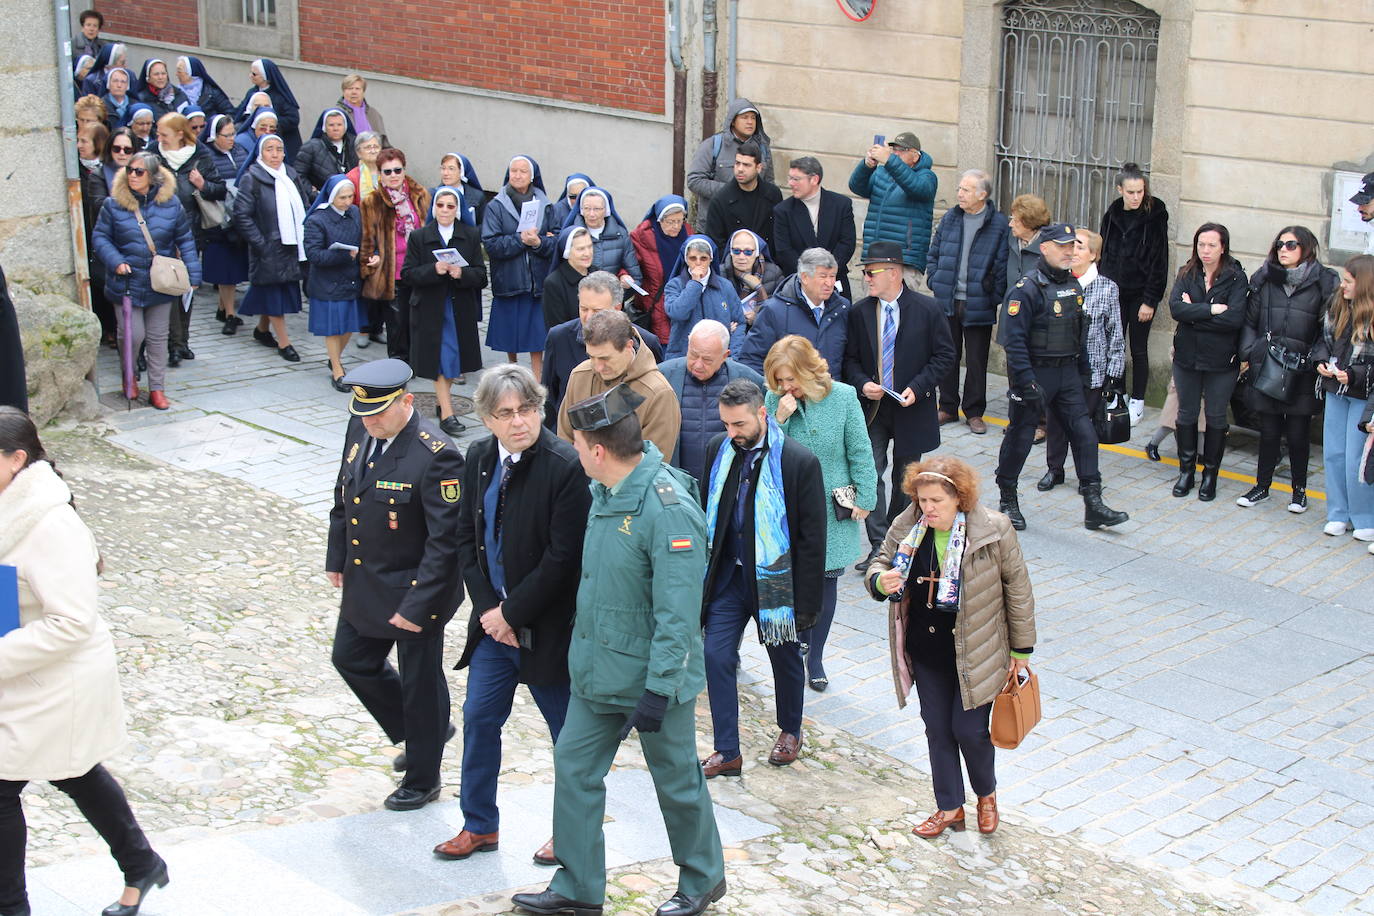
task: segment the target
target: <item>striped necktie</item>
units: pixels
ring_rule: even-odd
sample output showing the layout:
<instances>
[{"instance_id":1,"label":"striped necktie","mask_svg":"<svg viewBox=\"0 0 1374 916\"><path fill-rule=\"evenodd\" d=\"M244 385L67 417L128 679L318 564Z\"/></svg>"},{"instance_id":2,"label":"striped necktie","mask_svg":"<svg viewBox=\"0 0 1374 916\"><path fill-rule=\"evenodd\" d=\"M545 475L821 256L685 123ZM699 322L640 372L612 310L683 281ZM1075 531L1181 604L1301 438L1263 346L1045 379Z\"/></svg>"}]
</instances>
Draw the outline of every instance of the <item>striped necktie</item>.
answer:
<instances>
[{"instance_id":1,"label":"striped necktie","mask_svg":"<svg viewBox=\"0 0 1374 916\"><path fill-rule=\"evenodd\" d=\"M894 306L890 303L884 303L884 323L881 341L881 354L880 361L882 386L895 391L893 366L895 354L896 324L894 320Z\"/></svg>"}]
</instances>

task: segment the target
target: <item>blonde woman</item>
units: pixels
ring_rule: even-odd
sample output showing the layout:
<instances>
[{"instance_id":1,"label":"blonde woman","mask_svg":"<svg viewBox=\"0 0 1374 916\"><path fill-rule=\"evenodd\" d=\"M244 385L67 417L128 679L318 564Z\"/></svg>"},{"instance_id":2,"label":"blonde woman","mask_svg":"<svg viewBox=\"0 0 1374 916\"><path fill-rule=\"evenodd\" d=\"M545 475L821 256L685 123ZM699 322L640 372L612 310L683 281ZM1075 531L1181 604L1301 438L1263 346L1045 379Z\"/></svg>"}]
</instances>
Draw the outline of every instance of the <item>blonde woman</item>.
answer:
<instances>
[{"instance_id":1,"label":"blonde woman","mask_svg":"<svg viewBox=\"0 0 1374 916\"><path fill-rule=\"evenodd\" d=\"M798 634L805 648L808 686L822 692L829 686L822 656L836 608L838 578L861 549L862 522L877 503L877 477L863 411L853 386L833 379L826 362L808 339L790 334L773 345L764 361L765 406L787 435L808 448L820 461L826 494L852 487L854 508L840 519L834 495L828 495L825 571L821 610L815 626Z\"/></svg>"}]
</instances>

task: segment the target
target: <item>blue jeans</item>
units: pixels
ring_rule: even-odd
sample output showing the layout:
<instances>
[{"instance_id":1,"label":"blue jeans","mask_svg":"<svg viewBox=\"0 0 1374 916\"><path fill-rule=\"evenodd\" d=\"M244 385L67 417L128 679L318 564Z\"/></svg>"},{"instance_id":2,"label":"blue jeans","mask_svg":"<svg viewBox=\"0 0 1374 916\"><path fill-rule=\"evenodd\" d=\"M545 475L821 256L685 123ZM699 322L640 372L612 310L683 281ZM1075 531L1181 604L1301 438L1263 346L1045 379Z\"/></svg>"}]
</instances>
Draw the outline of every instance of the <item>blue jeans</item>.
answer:
<instances>
[{"instance_id":1,"label":"blue jeans","mask_svg":"<svg viewBox=\"0 0 1374 916\"><path fill-rule=\"evenodd\" d=\"M466 696L463 707L463 746L460 801L464 816L464 829L476 834L496 833L499 828L499 810L496 802L498 777L501 763L501 730L511 712L514 694L519 682L520 650L497 642L484 633L470 660ZM556 744L565 720L570 696L569 684L528 686Z\"/></svg>"},{"instance_id":2,"label":"blue jeans","mask_svg":"<svg viewBox=\"0 0 1374 916\"><path fill-rule=\"evenodd\" d=\"M1359 481L1360 460L1367 435L1356 427L1365 405L1364 401L1332 393L1327 393L1323 433L1327 503L1327 521L1350 522L1355 529L1374 528L1374 488Z\"/></svg>"},{"instance_id":3,"label":"blue jeans","mask_svg":"<svg viewBox=\"0 0 1374 916\"><path fill-rule=\"evenodd\" d=\"M736 566L727 583L717 589L706 611L704 638L704 651L708 693L714 733L714 749L728 761L740 756L737 670L739 663L738 648L745 628L756 615L752 576L746 576L741 567ZM781 731L800 736L803 710L804 670L798 642L789 642L767 648L774 676L778 726Z\"/></svg>"}]
</instances>

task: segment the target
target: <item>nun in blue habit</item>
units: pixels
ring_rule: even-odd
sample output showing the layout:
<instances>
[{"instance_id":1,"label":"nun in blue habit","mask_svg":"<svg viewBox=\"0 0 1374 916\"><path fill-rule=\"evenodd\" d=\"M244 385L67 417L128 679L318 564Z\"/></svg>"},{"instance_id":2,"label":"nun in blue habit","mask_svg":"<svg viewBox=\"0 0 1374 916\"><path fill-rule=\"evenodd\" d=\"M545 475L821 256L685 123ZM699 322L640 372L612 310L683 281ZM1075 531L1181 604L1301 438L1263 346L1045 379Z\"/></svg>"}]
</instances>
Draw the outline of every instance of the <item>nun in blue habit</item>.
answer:
<instances>
[{"instance_id":1,"label":"nun in blue habit","mask_svg":"<svg viewBox=\"0 0 1374 916\"><path fill-rule=\"evenodd\" d=\"M278 118L277 133L283 137L288 164L293 163L295 155L301 146L300 125L300 107L278 65L270 59L257 59L250 64L250 78L252 85L236 110L236 120L241 124L249 119L252 97L259 92L263 92L271 99L270 103Z\"/></svg>"},{"instance_id":2,"label":"nun in blue habit","mask_svg":"<svg viewBox=\"0 0 1374 916\"><path fill-rule=\"evenodd\" d=\"M545 192L538 163L529 156L519 155L510 160L500 191L486 206L482 227L482 237L490 262L492 298L486 341L487 347L507 353L509 361L516 362L518 353L530 353L531 368L536 378L541 377L546 330L541 305L543 286L554 256L557 232L551 221L551 205ZM532 201L535 205L535 227L523 234L517 231L523 206Z\"/></svg>"},{"instance_id":3,"label":"nun in blue habit","mask_svg":"<svg viewBox=\"0 0 1374 916\"><path fill-rule=\"evenodd\" d=\"M176 58L175 73L179 87L191 103L200 107L208 118L217 114L234 115L234 106L227 94L210 75L202 61L194 56L184 55Z\"/></svg>"},{"instance_id":4,"label":"nun in blue habit","mask_svg":"<svg viewBox=\"0 0 1374 916\"><path fill-rule=\"evenodd\" d=\"M596 186L596 182L588 175L584 173L571 173L565 180L562 191L553 206L552 225L562 228L566 226L573 212L577 211L577 203L580 193L587 188Z\"/></svg>"},{"instance_id":5,"label":"nun in blue habit","mask_svg":"<svg viewBox=\"0 0 1374 916\"><path fill-rule=\"evenodd\" d=\"M306 292L309 303L309 332L325 338L333 387L343 393L350 389L341 382L344 371L341 362L341 355L349 337L363 326L364 318L360 304L361 278L357 257L361 242L360 210L356 204L356 188L345 175L334 175L329 178L312 204L304 223L304 247L310 267L306 281Z\"/></svg>"}]
</instances>

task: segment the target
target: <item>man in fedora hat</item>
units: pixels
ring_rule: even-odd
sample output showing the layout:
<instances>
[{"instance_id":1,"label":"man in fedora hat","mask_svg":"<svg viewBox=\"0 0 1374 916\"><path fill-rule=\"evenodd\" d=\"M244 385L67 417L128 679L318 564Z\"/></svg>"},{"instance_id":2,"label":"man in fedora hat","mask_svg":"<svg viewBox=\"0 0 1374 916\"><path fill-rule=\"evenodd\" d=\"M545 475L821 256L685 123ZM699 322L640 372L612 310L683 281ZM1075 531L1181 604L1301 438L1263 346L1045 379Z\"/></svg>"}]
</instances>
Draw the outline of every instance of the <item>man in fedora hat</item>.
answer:
<instances>
[{"instance_id":1,"label":"man in fedora hat","mask_svg":"<svg viewBox=\"0 0 1374 916\"><path fill-rule=\"evenodd\" d=\"M406 743L406 750L392 765L406 773L400 785L383 803L390 810L414 810L439 797L443 745L452 732L448 686L442 667L443 629L464 598L457 534L464 458L448 437L413 409L413 395L406 391L412 369L400 359L382 359L362 365L342 378L352 391L349 424L331 512L325 572L331 583L343 591L332 657L333 664L393 744ZM397 652L398 669L387 661L393 646Z\"/></svg>"},{"instance_id":2,"label":"man in fedora hat","mask_svg":"<svg viewBox=\"0 0 1374 916\"><path fill-rule=\"evenodd\" d=\"M900 487L905 466L939 447L941 441L935 396L939 382L955 364L955 351L948 321L932 297L912 291L902 282L903 251L897 243L881 240L870 245L861 270L870 295L851 306L842 376L862 397L879 481L876 508L865 520L870 549L869 557L855 565L862 572L880 549L889 526L910 501ZM889 447L892 453L891 498L886 504L884 473L889 465Z\"/></svg>"}]
</instances>

